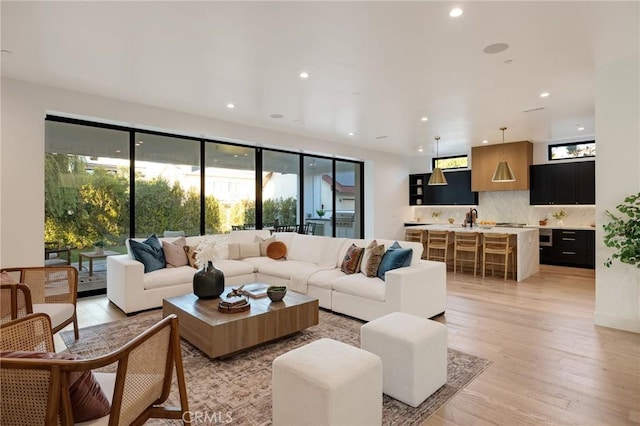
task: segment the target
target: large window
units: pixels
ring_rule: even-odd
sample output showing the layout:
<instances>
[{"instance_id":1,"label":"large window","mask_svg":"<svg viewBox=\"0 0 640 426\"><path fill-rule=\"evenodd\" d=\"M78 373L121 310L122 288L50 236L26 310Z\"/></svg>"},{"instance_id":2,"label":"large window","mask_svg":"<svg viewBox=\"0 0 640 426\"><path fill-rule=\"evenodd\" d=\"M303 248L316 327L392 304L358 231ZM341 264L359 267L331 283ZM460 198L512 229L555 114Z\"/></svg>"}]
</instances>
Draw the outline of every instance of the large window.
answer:
<instances>
[{"instance_id":1,"label":"large window","mask_svg":"<svg viewBox=\"0 0 640 426\"><path fill-rule=\"evenodd\" d=\"M160 236L166 231L184 231L186 235L200 235L201 212L200 157L200 141L145 133L135 133L135 237L144 237L154 233ZM212 224L213 229L219 229L218 222ZM217 210L215 202L211 208Z\"/></svg>"},{"instance_id":2,"label":"large window","mask_svg":"<svg viewBox=\"0 0 640 426\"><path fill-rule=\"evenodd\" d=\"M229 231L234 227L244 229L255 228L256 224L255 211L255 188L256 184L255 163L255 149L247 147L218 143L206 142L205 150L205 233L209 234Z\"/></svg>"},{"instance_id":3,"label":"large window","mask_svg":"<svg viewBox=\"0 0 640 426\"><path fill-rule=\"evenodd\" d=\"M44 240L66 247L89 248L98 240L103 240L108 246L124 246L124 240L130 235L129 193L130 189L129 174L129 132L119 130L50 121L45 121L45 231Z\"/></svg>"},{"instance_id":4,"label":"large window","mask_svg":"<svg viewBox=\"0 0 640 426\"><path fill-rule=\"evenodd\" d=\"M263 150L262 165L262 221L263 227L270 227L276 225L300 225L299 214L299 184L300 156L296 154L277 151Z\"/></svg>"},{"instance_id":5,"label":"large window","mask_svg":"<svg viewBox=\"0 0 640 426\"><path fill-rule=\"evenodd\" d=\"M126 237L146 237L153 233L162 236L167 231L182 231L187 235L222 233L238 228L267 228L276 225L301 225L312 222L315 235L361 237L363 232L362 189L363 165L359 162L247 146L67 118L48 116L46 120L45 202L46 240L73 247L90 248L97 240L104 240L109 249L123 250Z\"/></svg>"}]
</instances>

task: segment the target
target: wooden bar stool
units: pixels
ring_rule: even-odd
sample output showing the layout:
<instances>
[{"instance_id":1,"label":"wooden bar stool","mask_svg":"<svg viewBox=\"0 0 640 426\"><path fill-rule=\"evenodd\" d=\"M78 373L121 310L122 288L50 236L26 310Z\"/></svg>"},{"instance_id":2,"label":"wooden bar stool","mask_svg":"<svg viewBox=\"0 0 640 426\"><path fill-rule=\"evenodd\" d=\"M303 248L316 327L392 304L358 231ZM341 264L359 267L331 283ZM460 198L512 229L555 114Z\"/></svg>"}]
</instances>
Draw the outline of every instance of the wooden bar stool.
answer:
<instances>
[{"instance_id":1,"label":"wooden bar stool","mask_svg":"<svg viewBox=\"0 0 640 426\"><path fill-rule=\"evenodd\" d=\"M427 239L426 259L443 262L447 264L453 252L453 247L454 243L449 231L429 231Z\"/></svg>"},{"instance_id":2,"label":"wooden bar stool","mask_svg":"<svg viewBox=\"0 0 640 426\"><path fill-rule=\"evenodd\" d=\"M489 233L484 234L483 251L483 267L482 269L483 279L485 276L486 265L491 265L492 277L494 272L494 266L499 265L504 268L504 279L506 282L509 266L509 259L511 268L512 276L515 281L515 256L514 247L510 245L510 234Z\"/></svg>"},{"instance_id":3,"label":"wooden bar stool","mask_svg":"<svg viewBox=\"0 0 640 426\"><path fill-rule=\"evenodd\" d=\"M481 254L481 246L482 248L481 238L482 234L477 232L456 232L454 240L455 241L454 248L454 275L457 271L457 267L460 262L461 272L465 263L473 263L474 276L475 278L479 259L479 254ZM465 257L464 253L468 253L469 255ZM462 257L458 255L462 253ZM469 256L473 253L473 257Z\"/></svg>"},{"instance_id":4,"label":"wooden bar stool","mask_svg":"<svg viewBox=\"0 0 640 426\"><path fill-rule=\"evenodd\" d=\"M405 241L412 242L420 242L423 246L423 252L421 258L426 260L426 247L427 231L420 230L416 229L409 229L411 228L405 230Z\"/></svg>"}]
</instances>

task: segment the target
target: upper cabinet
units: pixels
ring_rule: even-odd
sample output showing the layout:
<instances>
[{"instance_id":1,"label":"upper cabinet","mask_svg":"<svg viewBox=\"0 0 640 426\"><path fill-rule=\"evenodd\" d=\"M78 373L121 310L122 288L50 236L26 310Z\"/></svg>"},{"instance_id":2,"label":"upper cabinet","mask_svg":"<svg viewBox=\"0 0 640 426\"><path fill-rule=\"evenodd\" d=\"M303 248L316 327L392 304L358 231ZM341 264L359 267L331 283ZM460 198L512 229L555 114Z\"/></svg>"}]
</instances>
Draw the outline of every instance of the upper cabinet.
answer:
<instances>
[{"instance_id":1,"label":"upper cabinet","mask_svg":"<svg viewBox=\"0 0 640 426\"><path fill-rule=\"evenodd\" d=\"M464 171L456 171L444 172L449 185L435 186L429 186L428 183L431 174L412 174L409 178L409 191L410 205L478 205L478 193L471 191L471 171L466 170Z\"/></svg>"},{"instance_id":2,"label":"upper cabinet","mask_svg":"<svg viewBox=\"0 0 640 426\"><path fill-rule=\"evenodd\" d=\"M533 161L533 146L531 142L524 141L484 146L473 147L471 160L472 164L472 174L471 187L472 191L492 191L515 190L528 190L530 187L529 168ZM501 182L503 183L492 182L493 175L499 162L504 159L507 161L512 169L516 179L514 182Z\"/></svg>"},{"instance_id":3,"label":"upper cabinet","mask_svg":"<svg viewBox=\"0 0 640 426\"><path fill-rule=\"evenodd\" d=\"M595 161L584 161L555 164L533 165L530 170L531 178L530 205L565 204L595 204Z\"/></svg>"}]
</instances>

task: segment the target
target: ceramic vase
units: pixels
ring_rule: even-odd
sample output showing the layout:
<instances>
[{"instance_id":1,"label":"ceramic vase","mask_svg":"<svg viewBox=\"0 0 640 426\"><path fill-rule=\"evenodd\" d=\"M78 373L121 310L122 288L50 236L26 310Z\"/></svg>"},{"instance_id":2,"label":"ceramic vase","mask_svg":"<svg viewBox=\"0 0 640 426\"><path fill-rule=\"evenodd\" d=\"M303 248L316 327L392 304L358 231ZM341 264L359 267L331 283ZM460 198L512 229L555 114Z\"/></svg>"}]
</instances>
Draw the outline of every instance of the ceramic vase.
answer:
<instances>
[{"instance_id":1,"label":"ceramic vase","mask_svg":"<svg viewBox=\"0 0 640 426\"><path fill-rule=\"evenodd\" d=\"M193 280L193 289L194 293L198 298L207 299L211 299L219 297L224 291L225 284L224 283L224 273L218 269L213 265L212 261L208 261L207 265L198 270L194 275Z\"/></svg>"}]
</instances>

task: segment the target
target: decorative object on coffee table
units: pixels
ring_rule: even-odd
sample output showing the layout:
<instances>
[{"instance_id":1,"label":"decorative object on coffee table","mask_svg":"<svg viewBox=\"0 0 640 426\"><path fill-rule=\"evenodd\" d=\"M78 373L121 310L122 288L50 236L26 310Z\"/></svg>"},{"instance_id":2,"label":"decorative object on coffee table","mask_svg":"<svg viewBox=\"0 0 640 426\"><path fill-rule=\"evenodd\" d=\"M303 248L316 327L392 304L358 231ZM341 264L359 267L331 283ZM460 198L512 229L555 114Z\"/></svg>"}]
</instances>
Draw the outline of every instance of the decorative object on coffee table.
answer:
<instances>
[{"instance_id":1,"label":"decorative object on coffee table","mask_svg":"<svg viewBox=\"0 0 640 426\"><path fill-rule=\"evenodd\" d=\"M243 312L250 309L250 304L244 296L240 295L231 295L231 292L225 299L220 301L218 305L218 311L226 313L232 313Z\"/></svg>"},{"instance_id":2,"label":"decorative object on coffee table","mask_svg":"<svg viewBox=\"0 0 640 426\"><path fill-rule=\"evenodd\" d=\"M278 302L282 300L286 294L287 290L287 286L270 286L267 290L267 295L271 300L273 302Z\"/></svg>"},{"instance_id":3,"label":"decorative object on coffee table","mask_svg":"<svg viewBox=\"0 0 640 426\"><path fill-rule=\"evenodd\" d=\"M213 265L212 261L208 261L206 266L203 267L196 272L193 277L193 292L198 298L207 299L213 299L218 297L223 293L225 285L224 282L224 273L218 269Z\"/></svg>"}]
</instances>

